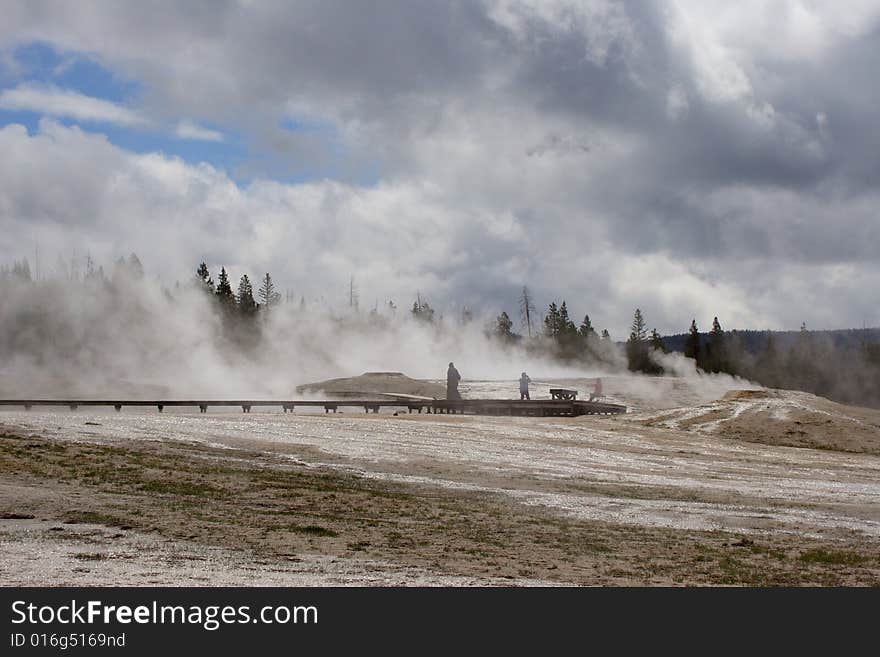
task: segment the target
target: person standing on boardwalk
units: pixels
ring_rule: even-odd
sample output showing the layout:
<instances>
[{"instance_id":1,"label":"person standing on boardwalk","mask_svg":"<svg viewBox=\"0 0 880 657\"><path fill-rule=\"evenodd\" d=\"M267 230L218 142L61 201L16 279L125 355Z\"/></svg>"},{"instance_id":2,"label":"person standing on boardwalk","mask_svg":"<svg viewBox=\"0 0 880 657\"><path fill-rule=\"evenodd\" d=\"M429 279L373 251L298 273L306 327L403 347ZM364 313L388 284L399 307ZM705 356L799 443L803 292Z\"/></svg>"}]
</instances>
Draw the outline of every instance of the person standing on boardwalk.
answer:
<instances>
[{"instance_id":1,"label":"person standing on boardwalk","mask_svg":"<svg viewBox=\"0 0 880 657\"><path fill-rule=\"evenodd\" d=\"M529 389L529 384L531 381L526 372L522 372L519 382L521 400L530 400Z\"/></svg>"},{"instance_id":2,"label":"person standing on boardwalk","mask_svg":"<svg viewBox=\"0 0 880 657\"><path fill-rule=\"evenodd\" d=\"M459 373L452 362L450 362L447 373L447 399L452 400L460 400L461 396L458 390L458 384L461 378Z\"/></svg>"},{"instance_id":3,"label":"person standing on boardwalk","mask_svg":"<svg viewBox=\"0 0 880 657\"><path fill-rule=\"evenodd\" d=\"M594 385L594 389L590 396L589 401L593 401L602 397L602 387L601 378L596 378Z\"/></svg>"}]
</instances>

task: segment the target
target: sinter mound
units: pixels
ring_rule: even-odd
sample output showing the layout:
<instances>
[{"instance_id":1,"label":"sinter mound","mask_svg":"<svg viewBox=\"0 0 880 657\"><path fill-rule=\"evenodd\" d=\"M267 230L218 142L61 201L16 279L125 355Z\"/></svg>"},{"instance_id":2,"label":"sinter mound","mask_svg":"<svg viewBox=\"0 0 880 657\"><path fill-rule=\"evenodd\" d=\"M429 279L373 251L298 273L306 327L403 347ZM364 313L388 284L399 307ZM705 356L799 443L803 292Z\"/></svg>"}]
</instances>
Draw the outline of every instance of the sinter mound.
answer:
<instances>
[{"instance_id":1,"label":"sinter mound","mask_svg":"<svg viewBox=\"0 0 880 657\"><path fill-rule=\"evenodd\" d=\"M880 455L880 410L840 404L806 392L772 389L755 390L731 390L717 401L694 408L677 409L648 422L673 428L713 434L723 437L757 443Z\"/></svg>"},{"instance_id":2,"label":"sinter mound","mask_svg":"<svg viewBox=\"0 0 880 657\"><path fill-rule=\"evenodd\" d=\"M334 398L364 399L381 398L387 395L407 395L439 399L445 398L445 389L442 385L424 380L412 379L399 372L367 372L362 375L354 377L332 379L319 382L304 384L296 387L296 392L300 394L322 394Z\"/></svg>"}]
</instances>

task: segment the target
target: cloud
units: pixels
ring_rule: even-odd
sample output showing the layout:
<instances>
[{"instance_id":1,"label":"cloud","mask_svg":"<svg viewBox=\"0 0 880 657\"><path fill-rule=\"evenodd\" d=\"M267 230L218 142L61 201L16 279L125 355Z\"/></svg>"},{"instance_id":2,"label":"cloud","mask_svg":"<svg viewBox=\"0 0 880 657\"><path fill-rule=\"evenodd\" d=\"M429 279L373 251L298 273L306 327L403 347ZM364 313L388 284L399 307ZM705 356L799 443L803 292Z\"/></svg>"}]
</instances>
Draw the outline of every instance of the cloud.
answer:
<instances>
[{"instance_id":1,"label":"cloud","mask_svg":"<svg viewBox=\"0 0 880 657\"><path fill-rule=\"evenodd\" d=\"M128 127L148 124L148 122L141 114L118 104L105 100L84 95L77 92L63 89L50 85L41 85L25 83L13 88L0 91L0 108L15 111L27 111L49 116L69 118L84 122L109 123Z\"/></svg>"},{"instance_id":2,"label":"cloud","mask_svg":"<svg viewBox=\"0 0 880 657\"><path fill-rule=\"evenodd\" d=\"M391 297L404 305L417 289L451 312L460 305L513 312L517 288L528 283L543 304L557 297L621 336L637 304L661 331L684 330L692 316L705 326L716 313L725 326L847 326L880 321L857 287L875 282L880 142L874 113L880 101L877 3L852 3L846 12L805 0L786 0L769 12L765 4L688 1L669 3L488 0L464 3L383 0L366 7L307 0L295 3L265 1L243 8L240 3L127 4L110 11L102 3L12 3L0 31L0 48L38 40L66 53L83 53L139 88L137 113L196 137L206 124L222 134L240 134L248 153L235 172L253 182L239 187L217 165L189 165L166 154L134 154L97 135L45 123L36 136L8 127L3 134L20 170L3 169L0 209L2 258L20 257L19 245L32 240L110 254L138 249L166 277L183 277L196 259L254 271L269 269L293 289L332 299L354 273L364 297Z\"/></svg>"},{"instance_id":3,"label":"cloud","mask_svg":"<svg viewBox=\"0 0 880 657\"><path fill-rule=\"evenodd\" d=\"M869 258L852 265L841 265L853 254L843 253L821 265L810 264L811 257L792 265L784 254L822 246L791 243L785 236L797 227L783 227L762 248L783 255L777 259L758 253L749 260L684 258L662 253L629 253L615 246L613 232L602 228L609 220L595 215L594 222L572 222L562 231L548 235L548 227L567 225L556 208L539 217L460 201L453 192L414 180L382 183L371 188L325 180L299 185L261 180L240 188L223 171L158 154L137 154L113 145L103 137L45 119L35 135L16 125L0 128L0 149L9 156L0 161L0 253L11 260L26 255L21 245L38 245L46 268L58 257L90 256L103 264L136 250L151 275L158 275L167 284L188 280L199 261L206 260L215 274L223 264L235 280L244 272L254 279L269 270L281 290L338 307L346 305L349 276L355 276L364 308L391 299L405 310L419 292L450 319L466 305L479 316L491 317L504 310L516 317L516 296L524 283L532 289L542 309L551 300L566 299L574 317L589 313L595 324L622 339L636 305L661 332L683 331L692 316L703 326L718 314L726 327L775 327L859 323L873 312L860 287L880 281L880 267ZM870 210L880 198L842 206L812 201L825 222L836 213L852 215L852 226L871 231ZM774 204L785 214L808 211L810 203L788 194L775 199L758 194L748 202ZM737 194L715 198L709 211L733 216ZM859 242L876 244L876 236L866 231ZM726 240L735 240L738 229L734 223ZM801 203L799 210L783 211L789 203ZM747 207L738 211L750 218L755 212ZM830 220L828 239L833 239L835 224ZM847 279L860 283L849 290ZM753 226L770 234L771 227Z\"/></svg>"},{"instance_id":4,"label":"cloud","mask_svg":"<svg viewBox=\"0 0 880 657\"><path fill-rule=\"evenodd\" d=\"M215 142L220 142L224 141L224 137L221 132L205 128L189 120L182 120L177 125L175 131L176 136L182 139Z\"/></svg>"}]
</instances>

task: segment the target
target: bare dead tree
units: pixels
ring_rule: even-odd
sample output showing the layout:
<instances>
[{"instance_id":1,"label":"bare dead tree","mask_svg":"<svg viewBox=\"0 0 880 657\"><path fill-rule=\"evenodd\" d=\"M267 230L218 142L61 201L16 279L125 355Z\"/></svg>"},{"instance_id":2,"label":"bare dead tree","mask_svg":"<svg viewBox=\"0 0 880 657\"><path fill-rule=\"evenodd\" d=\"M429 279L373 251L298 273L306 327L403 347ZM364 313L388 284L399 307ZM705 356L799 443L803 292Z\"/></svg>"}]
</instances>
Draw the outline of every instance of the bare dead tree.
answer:
<instances>
[{"instance_id":1,"label":"bare dead tree","mask_svg":"<svg viewBox=\"0 0 880 657\"><path fill-rule=\"evenodd\" d=\"M349 293L349 307L353 309L357 310L359 306L359 292L354 280L353 274L350 278Z\"/></svg>"},{"instance_id":2,"label":"bare dead tree","mask_svg":"<svg viewBox=\"0 0 880 657\"><path fill-rule=\"evenodd\" d=\"M529 338L532 338L532 318L536 311L531 293L526 286L523 286L519 302L523 324L527 329Z\"/></svg>"}]
</instances>

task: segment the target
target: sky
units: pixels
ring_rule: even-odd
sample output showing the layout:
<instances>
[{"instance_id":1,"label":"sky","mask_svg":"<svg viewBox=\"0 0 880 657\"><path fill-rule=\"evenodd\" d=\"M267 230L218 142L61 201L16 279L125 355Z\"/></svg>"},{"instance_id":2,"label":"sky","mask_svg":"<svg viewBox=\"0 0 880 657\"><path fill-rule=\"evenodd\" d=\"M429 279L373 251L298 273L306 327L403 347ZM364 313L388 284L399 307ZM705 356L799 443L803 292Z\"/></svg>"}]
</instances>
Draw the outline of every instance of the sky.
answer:
<instances>
[{"instance_id":1,"label":"sky","mask_svg":"<svg viewBox=\"0 0 880 657\"><path fill-rule=\"evenodd\" d=\"M756 1L621 2L550 0L379 0L372 2L238 0L127 2L4 1L0 42L0 265L26 257L48 277L72 259L108 263L133 251L164 285L190 281L199 262L256 278L269 271L282 292L343 307L353 276L363 309L388 302L408 308L418 295L445 314L518 315L517 296L526 284L541 308L564 299L577 322L588 312L595 326L625 340L635 307L663 334L685 332L693 319L705 330L717 315L724 328L816 329L879 326L880 90L880 2Z\"/></svg>"}]
</instances>

